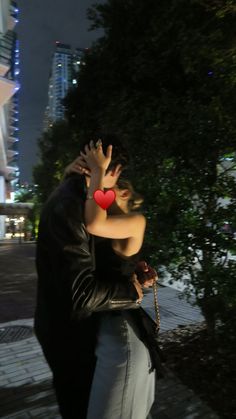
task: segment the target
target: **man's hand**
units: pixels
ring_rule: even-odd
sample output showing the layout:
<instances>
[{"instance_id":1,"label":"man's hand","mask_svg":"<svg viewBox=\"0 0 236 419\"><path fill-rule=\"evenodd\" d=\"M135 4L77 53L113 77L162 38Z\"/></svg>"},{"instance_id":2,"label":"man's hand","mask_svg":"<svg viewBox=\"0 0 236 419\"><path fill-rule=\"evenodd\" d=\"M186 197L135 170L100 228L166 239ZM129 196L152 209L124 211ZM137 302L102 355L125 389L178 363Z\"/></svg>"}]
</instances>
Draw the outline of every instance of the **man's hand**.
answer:
<instances>
[{"instance_id":1,"label":"man's hand","mask_svg":"<svg viewBox=\"0 0 236 419\"><path fill-rule=\"evenodd\" d=\"M141 285L145 288L148 288L154 285L152 284L157 281L158 277L156 270L149 265L144 261L140 261L137 265L135 271L137 278L137 279Z\"/></svg>"},{"instance_id":2,"label":"man's hand","mask_svg":"<svg viewBox=\"0 0 236 419\"><path fill-rule=\"evenodd\" d=\"M82 156L79 156L71 163L66 167L64 174L65 176L72 173L78 173L78 174L90 176L90 171L87 166L86 162L83 160Z\"/></svg>"}]
</instances>

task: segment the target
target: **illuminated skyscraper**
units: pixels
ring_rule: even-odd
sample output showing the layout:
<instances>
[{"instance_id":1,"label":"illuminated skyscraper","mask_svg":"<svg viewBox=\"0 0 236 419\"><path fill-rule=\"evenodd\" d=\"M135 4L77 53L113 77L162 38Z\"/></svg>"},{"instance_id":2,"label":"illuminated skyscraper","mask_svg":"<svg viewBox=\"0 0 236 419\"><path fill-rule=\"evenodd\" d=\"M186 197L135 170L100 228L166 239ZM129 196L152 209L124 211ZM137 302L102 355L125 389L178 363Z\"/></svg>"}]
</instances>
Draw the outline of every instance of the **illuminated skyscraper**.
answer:
<instances>
[{"instance_id":1,"label":"illuminated skyscraper","mask_svg":"<svg viewBox=\"0 0 236 419\"><path fill-rule=\"evenodd\" d=\"M11 198L11 193L14 189L14 186L18 179L19 175L19 170L17 162L18 122L18 95L19 85L18 81L19 69L19 44L13 29L18 20L18 10L16 2L8 0L0 0L0 202L6 202L6 200ZM4 225L5 217L0 215L0 238L4 236Z\"/></svg>"},{"instance_id":2,"label":"illuminated skyscraper","mask_svg":"<svg viewBox=\"0 0 236 419\"><path fill-rule=\"evenodd\" d=\"M77 85L76 75L78 74L80 66L84 64L83 57L86 50L78 48L73 53L70 46L56 41L56 49L53 55L52 64L49 82L48 95L48 104L45 112L44 129L48 129L52 123L64 117L64 108L62 104L62 100L66 95L70 88Z\"/></svg>"}]
</instances>

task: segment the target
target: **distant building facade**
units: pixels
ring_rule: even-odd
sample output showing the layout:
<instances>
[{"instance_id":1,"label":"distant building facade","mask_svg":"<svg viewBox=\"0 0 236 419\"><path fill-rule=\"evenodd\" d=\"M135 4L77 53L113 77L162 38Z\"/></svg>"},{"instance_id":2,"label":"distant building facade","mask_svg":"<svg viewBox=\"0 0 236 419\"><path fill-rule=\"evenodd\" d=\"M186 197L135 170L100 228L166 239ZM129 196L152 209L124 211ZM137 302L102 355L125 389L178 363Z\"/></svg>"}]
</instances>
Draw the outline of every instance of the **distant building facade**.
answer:
<instances>
[{"instance_id":1,"label":"distant building facade","mask_svg":"<svg viewBox=\"0 0 236 419\"><path fill-rule=\"evenodd\" d=\"M19 84L18 80L19 72L19 44L14 29L15 25L18 21L18 8L16 2L8 0L0 0L0 204L11 200L11 195L19 178L17 142L19 141L18 134L18 96ZM5 217L0 215L0 238L4 237L5 233Z\"/></svg>"},{"instance_id":2,"label":"distant building facade","mask_svg":"<svg viewBox=\"0 0 236 419\"><path fill-rule=\"evenodd\" d=\"M70 88L77 85L77 76L81 65L84 65L84 56L86 49L75 48L77 49L73 52L70 45L69 45L56 42L56 48L52 59L52 63L49 81L48 94L48 102L45 113L44 124L44 130L46 131L56 120L63 119L64 115L64 108L62 102L62 100L66 95Z\"/></svg>"}]
</instances>

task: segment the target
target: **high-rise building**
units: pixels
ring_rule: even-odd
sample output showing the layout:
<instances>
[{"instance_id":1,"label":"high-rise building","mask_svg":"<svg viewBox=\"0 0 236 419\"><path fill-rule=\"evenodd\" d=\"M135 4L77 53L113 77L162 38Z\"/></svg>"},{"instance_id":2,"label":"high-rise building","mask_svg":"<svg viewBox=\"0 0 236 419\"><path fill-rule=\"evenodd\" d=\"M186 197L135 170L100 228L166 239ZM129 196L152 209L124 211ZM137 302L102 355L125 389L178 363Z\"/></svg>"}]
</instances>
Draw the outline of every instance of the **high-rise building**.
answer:
<instances>
[{"instance_id":1,"label":"high-rise building","mask_svg":"<svg viewBox=\"0 0 236 419\"><path fill-rule=\"evenodd\" d=\"M45 111L44 130L47 130L56 120L63 119L64 115L64 108L62 102L62 100L66 95L70 88L77 85L77 76L80 66L84 64L84 54L86 50L78 48L73 52L70 45L63 44L57 41L56 44L56 48L52 60L52 64L49 81L48 96L48 104Z\"/></svg>"},{"instance_id":2,"label":"high-rise building","mask_svg":"<svg viewBox=\"0 0 236 419\"><path fill-rule=\"evenodd\" d=\"M18 80L19 70L19 44L14 31L15 24L18 22L18 9L15 1L7 0L0 0L0 202L4 203L9 199L19 176L19 170L17 162L18 122L18 96L19 84ZM0 238L4 236L5 228L5 217L0 215Z\"/></svg>"}]
</instances>

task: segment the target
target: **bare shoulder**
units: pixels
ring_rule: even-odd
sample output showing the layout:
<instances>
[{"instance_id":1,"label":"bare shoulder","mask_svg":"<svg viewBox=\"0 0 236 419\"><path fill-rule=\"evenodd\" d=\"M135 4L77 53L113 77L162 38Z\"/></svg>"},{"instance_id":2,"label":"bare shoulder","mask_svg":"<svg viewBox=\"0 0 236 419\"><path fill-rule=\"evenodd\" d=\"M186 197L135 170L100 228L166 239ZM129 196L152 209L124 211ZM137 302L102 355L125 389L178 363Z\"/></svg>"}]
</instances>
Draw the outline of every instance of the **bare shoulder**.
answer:
<instances>
[{"instance_id":1,"label":"bare shoulder","mask_svg":"<svg viewBox=\"0 0 236 419\"><path fill-rule=\"evenodd\" d=\"M144 224L146 224L146 219L144 215L140 213L136 212L131 212L130 214L129 212L130 218L131 216L134 220Z\"/></svg>"},{"instance_id":2,"label":"bare shoulder","mask_svg":"<svg viewBox=\"0 0 236 419\"><path fill-rule=\"evenodd\" d=\"M142 245L145 232L146 224L146 219L143 214L137 213L131 212L133 213L126 214L125 216L129 222L126 228L126 231L129 230L129 236L122 240L120 239L112 240L112 246L115 252L119 254L124 256L129 257L139 252Z\"/></svg>"},{"instance_id":3,"label":"bare shoulder","mask_svg":"<svg viewBox=\"0 0 236 419\"><path fill-rule=\"evenodd\" d=\"M144 215L140 213L136 212L133 212L129 214L130 218L133 222L136 227L140 230L141 229L145 230L146 224L146 219Z\"/></svg>"}]
</instances>

